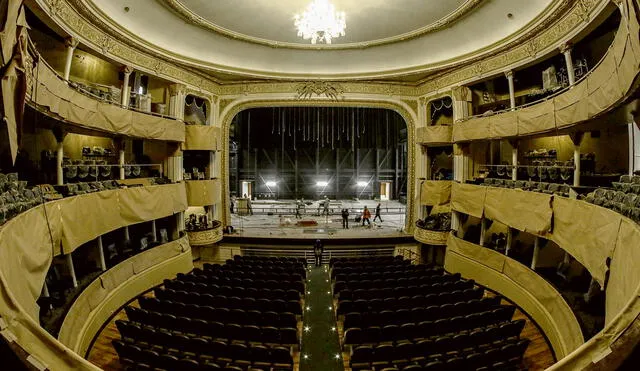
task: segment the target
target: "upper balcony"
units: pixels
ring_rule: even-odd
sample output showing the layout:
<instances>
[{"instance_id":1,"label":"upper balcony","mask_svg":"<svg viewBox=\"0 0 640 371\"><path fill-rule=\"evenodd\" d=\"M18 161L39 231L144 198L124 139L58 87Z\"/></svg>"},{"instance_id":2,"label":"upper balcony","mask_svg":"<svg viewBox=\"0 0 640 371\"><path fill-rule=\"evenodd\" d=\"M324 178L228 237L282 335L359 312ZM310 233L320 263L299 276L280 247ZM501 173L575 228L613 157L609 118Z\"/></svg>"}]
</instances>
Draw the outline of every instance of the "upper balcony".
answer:
<instances>
[{"instance_id":1,"label":"upper balcony","mask_svg":"<svg viewBox=\"0 0 640 371\"><path fill-rule=\"evenodd\" d=\"M580 77L572 84L560 89L541 99L509 109L503 109L469 117L454 123L452 136L454 142L466 142L476 140L510 138L538 134L570 127L594 118L615 108L633 93L635 80L639 72L640 46L636 20L630 21L629 14L623 14L612 42L600 60L591 70ZM506 76L512 80L513 76Z\"/></svg>"}]
</instances>

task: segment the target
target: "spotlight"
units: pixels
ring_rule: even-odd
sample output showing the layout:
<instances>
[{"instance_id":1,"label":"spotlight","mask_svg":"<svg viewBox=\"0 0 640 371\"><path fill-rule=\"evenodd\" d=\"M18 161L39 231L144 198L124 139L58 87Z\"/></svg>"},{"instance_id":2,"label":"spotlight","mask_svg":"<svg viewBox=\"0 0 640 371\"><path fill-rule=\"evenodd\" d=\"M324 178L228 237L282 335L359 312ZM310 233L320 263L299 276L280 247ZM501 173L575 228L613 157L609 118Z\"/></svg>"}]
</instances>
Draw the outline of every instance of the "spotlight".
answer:
<instances>
[{"instance_id":1,"label":"spotlight","mask_svg":"<svg viewBox=\"0 0 640 371\"><path fill-rule=\"evenodd\" d=\"M306 309L308 311L312 308L309 306L307 306Z\"/></svg>"},{"instance_id":2,"label":"spotlight","mask_svg":"<svg viewBox=\"0 0 640 371\"><path fill-rule=\"evenodd\" d=\"M368 182L364 181L358 181L357 184L358 187L366 187L368 184Z\"/></svg>"},{"instance_id":3,"label":"spotlight","mask_svg":"<svg viewBox=\"0 0 640 371\"><path fill-rule=\"evenodd\" d=\"M320 187L324 187L328 186L328 182L324 181L318 181L317 183L316 181L316 186Z\"/></svg>"},{"instance_id":4,"label":"spotlight","mask_svg":"<svg viewBox=\"0 0 640 371\"><path fill-rule=\"evenodd\" d=\"M331 331L335 332L336 331L336 327L332 327L331 330Z\"/></svg>"},{"instance_id":5,"label":"spotlight","mask_svg":"<svg viewBox=\"0 0 640 371\"><path fill-rule=\"evenodd\" d=\"M330 306L329 305L328 310L332 310L332 306Z\"/></svg>"},{"instance_id":6,"label":"spotlight","mask_svg":"<svg viewBox=\"0 0 640 371\"><path fill-rule=\"evenodd\" d=\"M306 326L302 329L304 329L304 332L310 332L310 327L308 326Z\"/></svg>"},{"instance_id":7,"label":"spotlight","mask_svg":"<svg viewBox=\"0 0 640 371\"><path fill-rule=\"evenodd\" d=\"M340 359L340 354L338 353L335 354L335 359L338 359L336 360Z\"/></svg>"},{"instance_id":8,"label":"spotlight","mask_svg":"<svg viewBox=\"0 0 640 371\"><path fill-rule=\"evenodd\" d=\"M265 184L267 187L273 187L277 186L277 183L274 181L269 181L265 182Z\"/></svg>"},{"instance_id":9,"label":"spotlight","mask_svg":"<svg viewBox=\"0 0 640 371\"><path fill-rule=\"evenodd\" d=\"M309 359L309 355L307 354L303 354L303 358L306 360Z\"/></svg>"}]
</instances>

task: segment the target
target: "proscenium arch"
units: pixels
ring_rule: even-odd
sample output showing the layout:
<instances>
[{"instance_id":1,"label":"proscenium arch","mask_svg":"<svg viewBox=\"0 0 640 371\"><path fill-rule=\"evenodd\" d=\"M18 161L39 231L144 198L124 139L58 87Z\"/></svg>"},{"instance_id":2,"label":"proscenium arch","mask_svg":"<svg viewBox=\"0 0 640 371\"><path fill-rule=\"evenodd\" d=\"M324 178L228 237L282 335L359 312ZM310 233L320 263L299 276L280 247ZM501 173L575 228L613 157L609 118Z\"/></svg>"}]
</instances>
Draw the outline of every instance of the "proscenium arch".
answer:
<instances>
[{"instance_id":1,"label":"proscenium arch","mask_svg":"<svg viewBox=\"0 0 640 371\"><path fill-rule=\"evenodd\" d=\"M222 139L224 143L224 151L222 151L222 191L225 193L222 198L222 221L225 226L231 224L231 218L229 206L229 140L230 134L229 129L234 117L239 113L245 110L255 108L286 107L348 107L379 108L391 110L399 114L407 124L407 205L406 209L404 231L409 234L413 234L416 213L415 192L416 187L415 180L415 135L416 121L415 112L411 112L410 108L400 102L379 100L346 100L334 101L318 99L307 100L289 99L257 100L245 100L232 103L221 113L222 133Z\"/></svg>"}]
</instances>

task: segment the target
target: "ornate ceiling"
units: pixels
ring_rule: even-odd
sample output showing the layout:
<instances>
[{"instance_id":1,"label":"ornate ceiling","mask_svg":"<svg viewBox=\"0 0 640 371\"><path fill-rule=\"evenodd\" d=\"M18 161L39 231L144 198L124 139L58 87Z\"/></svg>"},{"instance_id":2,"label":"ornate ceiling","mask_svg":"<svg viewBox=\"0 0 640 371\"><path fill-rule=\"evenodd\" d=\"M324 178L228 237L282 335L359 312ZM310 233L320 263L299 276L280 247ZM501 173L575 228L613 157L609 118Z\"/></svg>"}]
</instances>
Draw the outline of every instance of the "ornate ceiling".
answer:
<instances>
[{"instance_id":1,"label":"ornate ceiling","mask_svg":"<svg viewBox=\"0 0 640 371\"><path fill-rule=\"evenodd\" d=\"M244 79L327 79L388 80L411 83L463 63L495 53L506 45L523 41L552 17L558 16L558 9L567 4L567 0L432 0L372 0L365 2L357 0L333 0L336 8L347 12L347 36L331 45L312 46L297 37L293 25L293 15L307 6L308 0L280 0L276 2L263 0L74 0L110 33L132 45L162 58L174 61L223 81L230 76L239 76Z\"/></svg>"}]
</instances>

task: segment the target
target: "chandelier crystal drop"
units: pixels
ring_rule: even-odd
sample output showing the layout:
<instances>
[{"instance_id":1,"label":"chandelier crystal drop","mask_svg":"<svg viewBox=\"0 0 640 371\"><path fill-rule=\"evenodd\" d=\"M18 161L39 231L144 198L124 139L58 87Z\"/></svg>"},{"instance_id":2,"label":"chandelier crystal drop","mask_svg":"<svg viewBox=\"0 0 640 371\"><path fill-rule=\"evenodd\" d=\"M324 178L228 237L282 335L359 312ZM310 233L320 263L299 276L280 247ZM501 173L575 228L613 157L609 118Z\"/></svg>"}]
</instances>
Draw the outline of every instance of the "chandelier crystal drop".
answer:
<instances>
[{"instance_id":1,"label":"chandelier crystal drop","mask_svg":"<svg viewBox=\"0 0 640 371\"><path fill-rule=\"evenodd\" d=\"M346 19L344 12L336 12L335 7L329 0L313 0L302 14L295 14L295 26L299 32L296 34L306 40L310 39L312 44L316 44L319 41L331 45L332 39L345 35Z\"/></svg>"}]
</instances>

